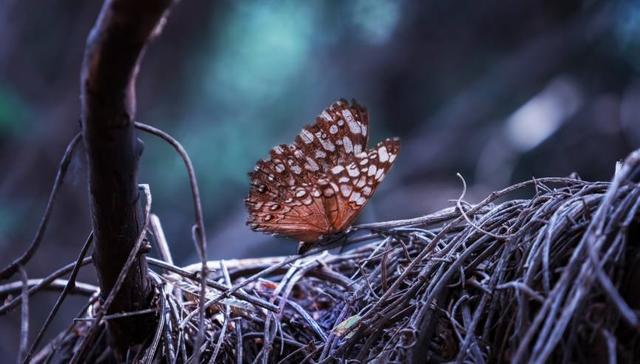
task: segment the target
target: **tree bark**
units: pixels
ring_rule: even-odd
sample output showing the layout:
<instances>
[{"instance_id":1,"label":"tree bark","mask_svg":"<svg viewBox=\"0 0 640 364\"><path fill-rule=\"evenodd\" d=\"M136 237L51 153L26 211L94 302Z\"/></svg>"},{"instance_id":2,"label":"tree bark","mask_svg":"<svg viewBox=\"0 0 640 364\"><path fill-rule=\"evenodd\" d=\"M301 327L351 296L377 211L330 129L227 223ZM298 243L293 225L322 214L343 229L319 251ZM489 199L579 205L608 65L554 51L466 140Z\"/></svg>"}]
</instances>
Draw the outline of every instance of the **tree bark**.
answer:
<instances>
[{"instance_id":1,"label":"tree bark","mask_svg":"<svg viewBox=\"0 0 640 364\"><path fill-rule=\"evenodd\" d=\"M108 296L141 230L142 217L139 212L137 178L138 161L143 149L142 143L136 136L133 119L136 111L135 82L140 62L147 44L159 32L173 0L106 0L95 24L88 37L81 74L81 112L83 135L88 160L90 205L95 242L93 255L103 300ZM125 280L107 313L129 312L149 308L153 290L147 275L147 262L141 254L129 271ZM143 341L153 329L154 323L148 314L108 321L110 342L116 353L122 353L129 347Z\"/></svg>"}]
</instances>

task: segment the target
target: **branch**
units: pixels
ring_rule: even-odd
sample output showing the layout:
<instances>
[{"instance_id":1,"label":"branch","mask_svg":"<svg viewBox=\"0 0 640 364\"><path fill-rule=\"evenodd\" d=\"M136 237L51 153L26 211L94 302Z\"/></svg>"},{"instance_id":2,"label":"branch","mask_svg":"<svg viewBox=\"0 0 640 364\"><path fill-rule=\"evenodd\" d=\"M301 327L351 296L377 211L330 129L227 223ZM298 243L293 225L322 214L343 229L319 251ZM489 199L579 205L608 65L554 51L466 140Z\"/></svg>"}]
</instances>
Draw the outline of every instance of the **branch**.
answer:
<instances>
[{"instance_id":1,"label":"branch","mask_svg":"<svg viewBox=\"0 0 640 364\"><path fill-rule=\"evenodd\" d=\"M19 270L19 267L25 265L35 253L39 247L48 224L49 219L55 202L58 191L62 184L75 149L80 139L81 134L76 134L67 146L66 150L60 163L58 169L52 189L49 196L46 208L35 235L27 250L18 258L0 272L0 281L10 278L13 274Z\"/></svg>"},{"instance_id":2,"label":"branch","mask_svg":"<svg viewBox=\"0 0 640 364\"><path fill-rule=\"evenodd\" d=\"M142 152L142 143L136 138L133 120L136 108L135 91L135 82L141 59L147 44L159 32L172 1L168 0L153 1L149 0L130 1L118 0L106 0L87 41L81 77L82 124L89 169L89 185L92 223L95 236L95 246L93 257L97 272L103 301L109 295L141 231L141 219L138 208L137 172L138 160ZM108 313L139 311L150 307L152 288L148 277L146 260L141 256L136 258L111 305ZM143 316L133 316L126 319L108 322L114 351L122 353L130 346L143 341L153 330L154 322Z\"/></svg>"}]
</instances>

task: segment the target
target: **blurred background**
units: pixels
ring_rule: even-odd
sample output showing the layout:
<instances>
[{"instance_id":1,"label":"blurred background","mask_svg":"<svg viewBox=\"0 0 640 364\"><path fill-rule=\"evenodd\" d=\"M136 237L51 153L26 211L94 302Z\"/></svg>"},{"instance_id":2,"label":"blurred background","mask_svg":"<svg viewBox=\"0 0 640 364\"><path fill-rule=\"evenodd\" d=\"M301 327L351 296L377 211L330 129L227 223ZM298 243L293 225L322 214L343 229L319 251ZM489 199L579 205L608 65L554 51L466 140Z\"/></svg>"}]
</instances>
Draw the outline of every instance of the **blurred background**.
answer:
<instances>
[{"instance_id":1,"label":"blurred background","mask_svg":"<svg viewBox=\"0 0 640 364\"><path fill-rule=\"evenodd\" d=\"M361 216L361 222L416 217L450 205L463 189L456 173L462 173L470 187L465 199L475 203L492 191L531 177L566 176L574 172L589 180L609 180L616 162L640 145L640 2L584 0L550 1L419 1L357 0L341 2L183 0L175 7L161 36L148 50L138 78L138 120L164 129L182 142L194 161L202 192L211 259L293 254L297 244L250 231L244 224L246 214L242 201L248 190L247 171L276 144L288 142L325 107L338 98L355 98L370 110L371 145L384 137L401 136L403 146L395 166ZM0 265L5 266L28 245L37 227L65 145L79 129L79 74L85 40L102 4L98 1L47 0L0 0ZM184 166L169 146L148 135L141 135L145 143L139 182L151 184L154 211L160 217L177 263L185 266L197 260L191 239L192 205ZM44 242L27 269L33 279L74 260L90 228L84 156L82 151L75 156L55 207ZM0 318L0 356L17 354L19 317L16 312ZM43 292L32 299L32 333L38 329L57 295ZM49 336L65 327L86 298L68 298ZM91 266L83 271L81 281L96 282Z\"/></svg>"}]
</instances>

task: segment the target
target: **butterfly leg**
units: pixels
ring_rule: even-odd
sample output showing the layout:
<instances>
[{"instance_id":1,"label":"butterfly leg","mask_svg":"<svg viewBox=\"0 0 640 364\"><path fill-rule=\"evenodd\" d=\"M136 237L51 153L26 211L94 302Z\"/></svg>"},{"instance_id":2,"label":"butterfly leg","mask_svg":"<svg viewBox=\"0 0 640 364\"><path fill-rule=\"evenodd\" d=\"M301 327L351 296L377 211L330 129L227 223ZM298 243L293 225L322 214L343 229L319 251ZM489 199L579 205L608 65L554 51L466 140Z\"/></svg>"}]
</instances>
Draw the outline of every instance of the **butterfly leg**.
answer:
<instances>
[{"instance_id":1,"label":"butterfly leg","mask_svg":"<svg viewBox=\"0 0 640 364\"><path fill-rule=\"evenodd\" d=\"M302 255L308 252L313 248L317 248L318 251L324 250L335 247L340 246L340 252L341 254L346 246L348 236L347 232L341 232L333 234L324 237L317 241L310 242L300 241L298 248L298 254Z\"/></svg>"},{"instance_id":2,"label":"butterfly leg","mask_svg":"<svg viewBox=\"0 0 640 364\"><path fill-rule=\"evenodd\" d=\"M303 255L313 248L316 244L316 242L310 242L300 241L298 247L298 251L297 251L299 255Z\"/></svg>"}]
</instances>

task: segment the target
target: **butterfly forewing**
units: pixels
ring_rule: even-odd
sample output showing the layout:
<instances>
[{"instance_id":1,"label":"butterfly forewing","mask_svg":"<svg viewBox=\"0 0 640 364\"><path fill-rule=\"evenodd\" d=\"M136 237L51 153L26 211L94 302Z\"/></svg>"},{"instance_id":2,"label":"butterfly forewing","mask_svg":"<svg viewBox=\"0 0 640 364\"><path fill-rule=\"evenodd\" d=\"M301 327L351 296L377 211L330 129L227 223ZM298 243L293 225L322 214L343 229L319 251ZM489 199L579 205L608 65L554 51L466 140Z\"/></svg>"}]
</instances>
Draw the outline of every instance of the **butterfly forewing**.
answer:
<instances>
[{"instance_id":1,"label":"butterfly forewing","mask_svg":"<svg viewBox=\"0 0 640 364\"><path fill-rule=\"evenodd\" d=\"M314 124L306 126L296 138L295 145L299 148L306 151L306 156L314 160L319 167L319 171L326 172L335 165L344 164L352 159L355 154L359 154L366 149L368 138L368 115L366 109L354 102L351 106L345 101L341 100L333 104L318 116Z\"/></svg>"},{"instance_id":2,"label":"butterfly forewing","mask_svg":"<svg viewBox=\"0 0 640 364\"><path fill-rule=\"evenodd\" d=\"M275 146L271 151L269 160L258 161L254 171L250 173L251 189L246 201L249 212L248 224L255 230L289 237L308 242L319 240L324 236L344 230L352 223L371 196L390 168L399 150L398 139L388 139L380 143L373 149L367 150L368 132L368 115L366 109L354 102L350 105L341 99L322 112L313 124L305 127L292 144Z\"/></svg>"},{"instance_id":3,"label":"butterfly forewing","mask_svg":"<svg viewBox=\"0 0 640 364\"><path fill-rule=\"evenodd\" d=\"M332 168L330 172L332 189L337 192L330 197L325 197L325 206L327 206L327 214L334 231L342 231L352 224L360 211L373 195L379 184L384 178L389 170L399 151L399 139L387 139L377 144L375 149L360 153L352 162L346 165L339 165Z\"/></svg>"}]
</instances>

